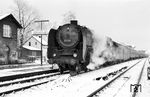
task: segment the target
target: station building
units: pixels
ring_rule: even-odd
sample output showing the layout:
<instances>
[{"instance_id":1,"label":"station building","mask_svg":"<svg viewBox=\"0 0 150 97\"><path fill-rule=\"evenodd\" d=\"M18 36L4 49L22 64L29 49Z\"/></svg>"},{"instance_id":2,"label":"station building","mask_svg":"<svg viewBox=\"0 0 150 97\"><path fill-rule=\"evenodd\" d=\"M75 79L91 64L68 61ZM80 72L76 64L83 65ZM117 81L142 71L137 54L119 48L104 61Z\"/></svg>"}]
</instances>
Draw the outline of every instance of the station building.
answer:
<instances>
[{"instance_id":1,"label":"station building","mask_svg":"<svg viewBox=\"0 0 150 97\"><path fill-rule=\"evenodd\" d=\"M0 16L0 64L6 63L4 64L6 64L13 61L18 59L17 44L17 35L18 29L21 29L22 27L12 14L5 14L7 15Z\"/></svg>"}]
</instances>

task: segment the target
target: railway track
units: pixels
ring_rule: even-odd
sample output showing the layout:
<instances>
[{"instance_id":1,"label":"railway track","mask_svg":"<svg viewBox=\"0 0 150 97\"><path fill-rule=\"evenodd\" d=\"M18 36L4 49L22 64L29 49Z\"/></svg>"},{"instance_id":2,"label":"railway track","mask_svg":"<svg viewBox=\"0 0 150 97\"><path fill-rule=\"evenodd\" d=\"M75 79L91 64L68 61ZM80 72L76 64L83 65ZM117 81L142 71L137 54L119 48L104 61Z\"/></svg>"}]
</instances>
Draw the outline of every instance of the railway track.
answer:
<instances>
[{"instance_id":1,"label":"railway track","mask_svg":"<svg viewBox=\"0 0 150 97\"><path fill-rule=\"evenodd\" d=\"M144 63L144 64L141 71L138 79L136 84L139 85L142 77L143 72L145 65L146 61L150 59L147 59ZM132 97L136 97L137 92L133 92L133 93ZM136 88L136 87L135 86L135 88Z\"/></svg>"},{"instance_id":2,"label":"railway track","mask_svg":"<svg viewBox=\"0 0 150 97\"><path fill-rule=\"evenodd\" d=\"M97 95L100 91L104 90L105 91L104 89L110 85L110 84L114 82L128 71L132 68L136 66L136 65L142 61L141 59L140 61L139 61L135 64L131 66L131 67L127 69L123 72L121 73L117 76L102 86L88 95L87 97L100 97ZM143 69L145 65L145 63L147 59L146 59L143 66L141 71L140 74L139 78L138 79L137 84L139 84L143 71ZM135 97L136 93L133 93L132 97Z\"/></svg>"},{"instance_id":3,"label":"railway track","mask_svg":"<svg viewBox=\"0 0 150 97\"><path fill-rule=\"evenodd\" d=\"M15 84L20 83L30 82L36 80L49 77L57 75L59 75L58 71L57 73L54 73L43 75L30 77L22 79L18 79L10 81L2 82L0 83L0 87L2 87Z\"/></svg>"},{"instance_id":4,"label":"railway track","mask_svg":"<svg viewBox=\"0 0 150 97\"><path fill-rule=\"evenodd\" d=\"M9 93L18 91L30 88L31 87L47 83L48 82L55 80L55 78L53 79L48 79L42 80L45 78L51 77L55 77L55 75L59 75L59 74L57 71L56 73L48 74L50 75L46 74L48 75L44 75L37 77L38 76L34 77L33 77L25 79L21 79L21 81L17 80L10 82L6 82L2 84L1 82L0 87L0 97L2 95L9 94ZM99 89L95 91L89 95L88 96L88 97L92 97L99 91L100 91L106 87L111 83L113 82L122 75L133 67L137 64L141 62L139 60L137 63L133 65L129 68L128 68L124 71L123 69L123 72L121 74L117 75L118 76L110 81L110 82L103 86ZM20 84L21 82L21 84L27 82L31 82L36 80L39 79L37 80L42 79L41 81L33 82L35 83L30 83L26 85L12 88L5 90L7 89L2 89L1 91L1 87L7 87L8 85L12 85L13 87L13 84L16 85ZM82 72L81 75L83 74Z\"/></svg>"},{"instance_id":5,"label":"railway track","mask_svg":"<svg viewBox=\"0 0 150 97\"><path fill-rule=\"evenodd\" d=\"M0 78L0 82L6 81L13 80L21 78L34 76L43 74L54 73L60 71L58 69L55 69L51 70L46 70L42 71L30 72L21 74L17 74L5 76L1 76Z\"/></svg>"},{"instance_id":6,"label":"railway track","mask_svg":"<svg viewBox=\"0 0 150 97\"><path fill-rule=\"evenodd\" d=\"M22 78L10 81L5 81L0 83L0 96L2 95L9 94L9 93L18 91L30 88L31 87L47 83L50 81L52 81L56 79L55 76L60 75L60 73L58 72L54 73L40 75L37 75L35 76ZM64 74L68 73L68 72L67 70ZM17 75L14 76L17 77Z\"/></svg>"},{"instance_id":7,"label":"railway track","mask_svg":"<svg viewBox=\"0 0 150 97\"><path fill-rule=\"evenodd\" d=\"M48 81L42 81L44 82L40 82L28 85L17 88L9 89L10 90L5 90L0 92L0 96L5 95L10 93L15 92L22 90L27 89L31 87L43 84L50 82Z\"/></svg>"}]
</instances>

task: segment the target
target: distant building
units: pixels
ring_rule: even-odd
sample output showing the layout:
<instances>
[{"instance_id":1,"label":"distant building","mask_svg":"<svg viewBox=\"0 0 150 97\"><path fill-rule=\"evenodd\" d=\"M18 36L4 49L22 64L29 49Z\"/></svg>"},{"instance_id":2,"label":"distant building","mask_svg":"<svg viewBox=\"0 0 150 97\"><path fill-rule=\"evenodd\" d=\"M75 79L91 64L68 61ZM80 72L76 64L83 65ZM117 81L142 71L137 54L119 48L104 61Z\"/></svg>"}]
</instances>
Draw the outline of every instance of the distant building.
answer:
<instances>
[{"instance_id":1,"label":"distant building","mask_svg":"<svg viewBox=\"0 0 150 97\"><path fill-rule=\"evenodd\" d=\"M22 57L27 57L25 58L29 57L33 57L40 58L41 56L41 38L38 36L32 36L24 43L22 51ZM43 38L42 41L42 51L43 59L46 59L47 53L47 43Z\"/></svg>"},{"instance_id":2,"label":"distant building","mask_svg":"<svg viewBox=\"0 0 150 97\"><path fill-rule=\"evenodd\" d=\"M17 49L17 35L18 29L22 28L22 27L12 14L8 14L6 15L0 16L0 47L1 45L0 50L0 56L1 60L2 58L4 59L6 63L10 62L14 60L17 60L18 56Z\"/></svg>"}]
</instances>

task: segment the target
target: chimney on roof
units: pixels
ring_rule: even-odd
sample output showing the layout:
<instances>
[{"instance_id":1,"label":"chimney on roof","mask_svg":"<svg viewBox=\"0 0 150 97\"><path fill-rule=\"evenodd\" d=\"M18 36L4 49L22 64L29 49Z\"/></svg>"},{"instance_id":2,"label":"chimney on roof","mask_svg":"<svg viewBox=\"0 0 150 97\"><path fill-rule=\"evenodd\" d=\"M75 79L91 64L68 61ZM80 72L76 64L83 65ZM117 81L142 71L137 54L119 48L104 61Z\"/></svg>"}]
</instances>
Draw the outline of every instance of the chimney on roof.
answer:
<instances>
[{"instance_id":1,"label":"chimney on roof","mask_svg":"<svg viewBox=\"0 0 150 97\"><path fill-rule=\"evenodd\" d=\"M78 21L76 20L71 20L70 23L76 25L78 25Z\"/></svg>"}]
</instances>

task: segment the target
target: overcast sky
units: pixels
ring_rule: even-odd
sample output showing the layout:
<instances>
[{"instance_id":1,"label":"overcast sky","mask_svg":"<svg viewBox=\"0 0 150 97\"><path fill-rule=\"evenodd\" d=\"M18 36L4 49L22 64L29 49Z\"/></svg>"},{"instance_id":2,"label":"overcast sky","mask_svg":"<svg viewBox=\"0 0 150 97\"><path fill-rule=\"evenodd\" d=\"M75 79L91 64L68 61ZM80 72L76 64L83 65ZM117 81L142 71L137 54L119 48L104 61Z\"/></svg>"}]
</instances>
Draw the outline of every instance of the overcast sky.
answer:
<instances>
[{"instance_id":1,"label":"overcast sky","mask_svg":"<svg viewBox=\"0 0 150 97\"><path fill-rule=\"evenodd\" d=\"M100 35L103 35L111 37L114 40L125 43L125 44L134 45L139 49L150 49L150 0L25 0L32 6L38 10L38 11L42 17L42 19L48 19L52 22L56 22L58 23L62 22L63 16L63 14L67 13L69 11L74 12L81 25L85 25L92 29L97 33ZM0 15L4 14L10 11L11 6L13 6L13 0L1 0L0 3Z\"/></svg>"}]
</instances>

